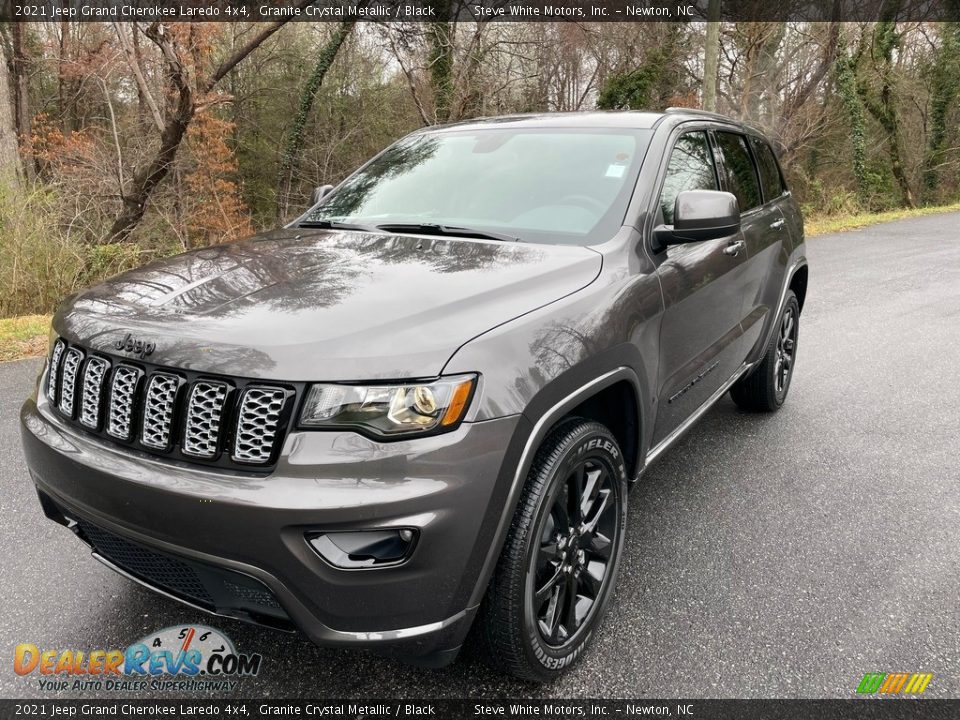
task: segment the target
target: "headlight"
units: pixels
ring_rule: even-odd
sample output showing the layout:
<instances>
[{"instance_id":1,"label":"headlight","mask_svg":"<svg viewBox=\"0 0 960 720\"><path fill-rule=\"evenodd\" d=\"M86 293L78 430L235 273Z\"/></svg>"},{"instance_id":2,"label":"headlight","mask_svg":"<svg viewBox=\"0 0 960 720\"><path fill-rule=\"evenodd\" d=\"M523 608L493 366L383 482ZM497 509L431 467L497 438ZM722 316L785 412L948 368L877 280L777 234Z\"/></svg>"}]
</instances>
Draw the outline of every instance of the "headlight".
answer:
<instances>
[{"instance_id":1,"label":"headlight","mask_svg":"<svg viewBox=\"0 0 960 720\"><path fill-rule=\"evenodd\" d=\"M300 418L300 425L309 428L336 428L365 430L380 437L393 437L442 431L455 428L465 415L476 384L476 376L472 375L449 376L426 384L398 384L365 386L336 384L315 384L310 387Z\"/></svg>"}]
</instances>

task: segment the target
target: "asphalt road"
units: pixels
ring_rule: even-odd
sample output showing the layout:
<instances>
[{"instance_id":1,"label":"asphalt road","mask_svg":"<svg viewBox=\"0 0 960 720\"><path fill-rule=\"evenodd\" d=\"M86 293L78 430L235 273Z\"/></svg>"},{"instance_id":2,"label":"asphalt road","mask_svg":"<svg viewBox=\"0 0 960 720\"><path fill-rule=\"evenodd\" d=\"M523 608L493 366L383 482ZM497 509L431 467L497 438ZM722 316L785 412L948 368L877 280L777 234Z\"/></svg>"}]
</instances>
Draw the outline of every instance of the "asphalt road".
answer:
<instances>
[{"instance_id":1,"label":"asphalt road","mask_svg":"<svg viewBox=\"0 0 960 720\"><path fill-rule=\"evenodd\" d=\"M165 626L196 622L224 629L241 650L265 655L260 676L245 680L237 694L248 697L807 697L850 697L864 672L934 672L927 697L960 697L960 390L956 379L960 347L960 213L904 221L809 241L810 287L801 323L798 366L787 404L776 416L750 416L725 399L648 473L631 495L626 555L610 612L590 651L573 671L551 686L529 686L504 678L469 656L443 671L428 671L358 653L318 649L302 638L206 616L154 595L111 573L90 557L70 532L43 519L21 456L16 415L38 368L37 360L0 364L0 544L3 592L0 619L0 698L41 695L35 680L17 677L12 670L13 645L28 641L47 648L113 649Z\"/></svg>"}]
</instances>

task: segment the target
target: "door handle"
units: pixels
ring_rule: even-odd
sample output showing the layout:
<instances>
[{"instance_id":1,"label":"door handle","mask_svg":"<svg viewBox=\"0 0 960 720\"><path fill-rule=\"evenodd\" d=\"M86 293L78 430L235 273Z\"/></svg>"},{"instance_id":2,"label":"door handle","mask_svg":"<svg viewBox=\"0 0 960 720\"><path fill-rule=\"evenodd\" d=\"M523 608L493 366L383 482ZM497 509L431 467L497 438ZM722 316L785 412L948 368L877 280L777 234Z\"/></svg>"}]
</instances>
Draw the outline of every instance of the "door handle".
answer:
<instances>
[{"instance_id":1,"label":"door handle","mask_svg":"<svg viewBox=\"0 0 960 720\"><path fill-rule=\"evenodd\" d=\"M732 256L737 256L740 252L745 246L744 241L740 240L731 243L723 249L723 253Z\"/></svg>"},{"instance_id":2,"label":"door handle","mask_svg":"<svg viewBox=\"0 0 960 720\"><path fill-rule=\"evenodd\" d=\"M786 221L782 218L771 223L769 227L773 229L779 229L783 227Z\"/></svg>"}]
</instances>

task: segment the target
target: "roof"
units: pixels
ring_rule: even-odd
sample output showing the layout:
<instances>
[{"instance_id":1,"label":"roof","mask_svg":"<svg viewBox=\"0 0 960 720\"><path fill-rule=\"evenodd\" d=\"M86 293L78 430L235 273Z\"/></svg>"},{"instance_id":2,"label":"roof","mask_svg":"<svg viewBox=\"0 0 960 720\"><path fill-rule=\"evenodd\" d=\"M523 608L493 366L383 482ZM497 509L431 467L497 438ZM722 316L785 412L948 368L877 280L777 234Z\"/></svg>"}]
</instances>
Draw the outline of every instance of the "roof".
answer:
<instances>
[{"instance_id":1,"label":"roof","mask_svg":"<svg viewBox=\"0 0 960 720\"><path fill-rule=\"evenodd\" d=\"M518 114L495 117L478 118L456 123L425 128L425 131L441 129L473 129L488 128L493 125L515 128L533 127L542 128L611 128L648 129L653 127L664 117L664 113L656 112L626 111L591 111L587 112L567 112Z\"/></svg>"},{"instance_id":2,"label":"roof","mask_svg":"<svg viewBox=\"0 0 960 720\"><path fill-rule=\"evenodd\" d=\"M652 129L668 117L674 124L690 120L711 120L728 123L759 132L749 124L724 115L691 108L671 107L662 112L638 111L594 111L516 114L494 117L476 118L459 122L422 128L419 132L428 132L448 130L467 130L487 128L494 126L513 128L603 128Z\"/></svg>"}]
</instances>

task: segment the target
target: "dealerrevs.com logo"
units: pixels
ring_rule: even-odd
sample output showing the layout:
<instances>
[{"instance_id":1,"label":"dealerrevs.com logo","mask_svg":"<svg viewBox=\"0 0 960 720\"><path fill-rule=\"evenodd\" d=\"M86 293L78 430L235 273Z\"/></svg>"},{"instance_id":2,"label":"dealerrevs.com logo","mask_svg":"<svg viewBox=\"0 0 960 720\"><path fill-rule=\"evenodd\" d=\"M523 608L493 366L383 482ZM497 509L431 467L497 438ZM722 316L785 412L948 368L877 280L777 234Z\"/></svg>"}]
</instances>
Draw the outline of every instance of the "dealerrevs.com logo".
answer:
<instances>
[{"instance_id":1,"label":"dealerrevs.com logo","mask_svg":"<svg viewBox=\"0 0 960 720\"><path fill-rule=\"evenodd\" d=\"M216 691L233 691L239 686L239 678L257 676L262 662L262 655L239 653L230 639L223 632L199 624L164 628L133 643L124 649L62 650L41 649L36 644L24 643L15 646L14 669L17 675L35 678L40 689L53 692L94 690L140 692L145 690Z\"/></svg>"}]
</instances>

